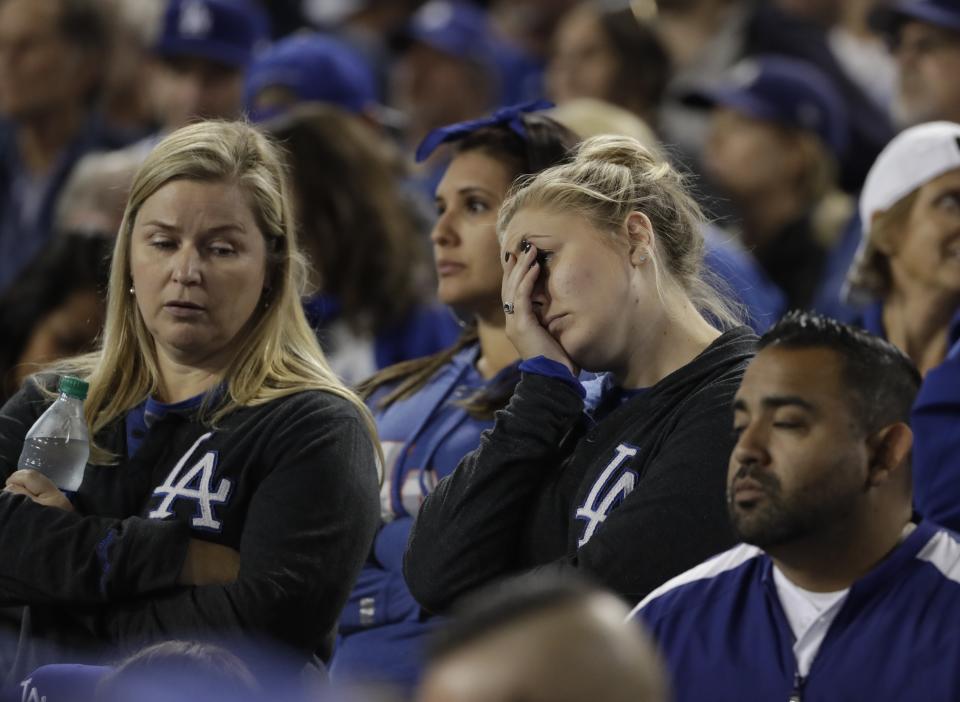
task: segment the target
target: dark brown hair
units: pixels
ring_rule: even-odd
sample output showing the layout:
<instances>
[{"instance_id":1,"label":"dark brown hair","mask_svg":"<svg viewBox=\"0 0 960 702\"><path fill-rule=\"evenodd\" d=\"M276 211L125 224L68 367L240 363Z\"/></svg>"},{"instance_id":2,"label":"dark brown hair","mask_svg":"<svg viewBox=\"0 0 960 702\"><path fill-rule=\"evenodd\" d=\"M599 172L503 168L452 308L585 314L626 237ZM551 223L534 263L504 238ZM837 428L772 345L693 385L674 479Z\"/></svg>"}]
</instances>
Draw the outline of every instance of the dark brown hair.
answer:
<instances>
[{"instance_id":1,"label":"dark brown hair","mask_svg":"<svg viewBox=\"0 0 960 702\"><path fill-rule=\"evenodd\" d=\"M310 264L320 275L323 293L335 296L343 307L343 319L356 333L367 333L397 325L421 297L416 276L426 267L426 247L411 200L405 199L397 183L402 171L399 160L366 124L334 107L321 105L302 106L266 126L285 148L297 199L298 237L304 251L322 251Z\"/></svg>"},{"instance_id":2,"label":"dark brown hair","mask_svg":"<svg viewBox=\"0 0 960 702\"><path fill-rule=\"evenodd\" d=\"M540 114L522 115L526 136L522 137L505 126L491 126L478 129L456 143L456 155L471 151L479 151L502 163L510 171L512 181L524 175L531 175L564 160L578 141L577 135L557 122ZM405 362L384 369L360 385L357 392L366 400L374 391L388 383L399 383L378 402L378 408L384 408L396 401L407 398L419 391L438 370L450 362L457 353L477 341L477 332L473 326L468 326L453 346L430 356ZM494 386L484 388L459 403L472 416L479 419L489 418L507 403L519 378L518 371L501 378Z\"/></svg>"}]
</instances>

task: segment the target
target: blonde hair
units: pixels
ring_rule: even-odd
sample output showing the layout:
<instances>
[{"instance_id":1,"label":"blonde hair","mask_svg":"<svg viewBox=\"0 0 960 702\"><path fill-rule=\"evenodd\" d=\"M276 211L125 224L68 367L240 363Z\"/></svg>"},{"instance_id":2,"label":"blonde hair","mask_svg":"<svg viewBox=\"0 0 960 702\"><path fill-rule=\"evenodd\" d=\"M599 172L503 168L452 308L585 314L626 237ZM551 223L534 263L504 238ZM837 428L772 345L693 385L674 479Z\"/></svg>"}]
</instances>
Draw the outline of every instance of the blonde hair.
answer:
<instances>
[{"instance_id":1,"label":"blonde hair","mask_svg":"<svg viewBox=\"0 0 960 702\"><path fill-rule=\"evenodd\" d=\"M884 253L885 243L890 241L906 228L909 217L918 196L919 187L897 201L886 210L875 213L871 222L862 223L866 239L852 264L847 276L846 283L850 300L857 303L865 303L871 300L883 300L891 291L893 282L888 253Z\"/></svg>"},{"instance_id":2,"label":"blonde hair","mask_svg":"<svg viewBox=\"0 0 960 702\"><path fill-rule=\"evenodd\" d=\"M635 139L624 136L596 136L583 141L572 162L552 167L525 181L517 182L500 209L497 227L501 241L510 222L517 212L526 207L546 206L582 216L598 229L614 236L624 234L626 218L634 211L642 212L650 219L655 235L655 254L652 258L660 300L665 300L662 280L675 283L698 309L724 326L735 326L742 321L732 305L722 298L710 282L711 275L703 269L705 219L698 205L687 191L683 177L667 162L657 158Z\"/></svg>"},{"instance_id":3,"label":"blonde hair","mask_svg":"<svg viewBox=\"0 0 960 702\"><path fill-rule=\"evenodd\" d=\"M236 184L243 192L267 244L267 276L270 283L251 318L240 331L236 353L224 372L225 392L213 408L204 406L205 421L214 424L238 407L259 405L307 389L324 391L343 398L358 410L379 453L374 420L362 401L335 376L303 314L300 298L305 281L305 263L297 248L290 199L279 149L265 136L245 123L214 121L189 125L169 135L152 150L133 180L113 256L108 287L106 319L99 351L64 362L62 369L87 377L90 387L84 410L92 437L158 389L159 373L155 344L129 290L131 286L130 253L132 232L137 215L144 202L168 182L177 179ZM116 462L114 458L98 447L92 447L91 461L97 463Z\"/></svg>"}]
</instances>

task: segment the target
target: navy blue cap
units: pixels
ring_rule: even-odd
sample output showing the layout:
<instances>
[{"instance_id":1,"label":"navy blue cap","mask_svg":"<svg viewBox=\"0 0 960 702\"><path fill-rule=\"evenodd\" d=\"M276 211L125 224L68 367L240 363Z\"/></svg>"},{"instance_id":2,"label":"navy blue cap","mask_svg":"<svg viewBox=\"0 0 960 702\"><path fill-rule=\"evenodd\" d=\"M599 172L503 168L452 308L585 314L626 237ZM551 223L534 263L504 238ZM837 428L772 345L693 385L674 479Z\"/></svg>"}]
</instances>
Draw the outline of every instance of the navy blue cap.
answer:
<instances>
[{"instance_id":1,"label":"navy blue cap","mask_svg":"<svg viewBox=\"0 0 960 702\"><path fill-rule=\"evenodd\" d=\"M461 59L474 61L483 64L494 65L496 61L496 42L487 17L483 10L472 4L458 0L431 0L417 10L403 32L405 38L425 44L439 51Z\"/></svg>"},{"instance_id":2,"label":"navy blue cap","mask_svg":"<svg viewBox=\"0 0 960 702\"><path fill-rule=\"evenodd\" d=\"M552 108L554 104L545 100L534 100L526 103L504 107L496 111L490 116L452 124L433 129L421 142L416 151L415 156L417 162L421 162L427 159L441 144L459 140L480 129L493 126L502 126L508 128L525 141L527 140L526 127L523 122L522 115L526 113Z\"/></svg>"},{"instance_id":3,"label":"navy blue cap","mask_svg":"<svg viewBox=\"0 0 960 702\"><path fill-rule=\"evenodd\" d=\"M255 52L269 41L269 21L262 10L247 0L168 0L164 14L160 32L153 48L157 54L167 57L195 57L207 59L238 68L244 68L252 59Z\"/></svg>"},{"instance_id":4,"label":"navy blue cap","mask_svg":"<svg viewBox=\"0 0 960 702\"><path fill-rule=\"evenodd\" d=\"M111 669L107 667L75 664L49 664L36 669L22 685L23 699L41 699L50 702L94 702L97 685ZM20 699L21 688L17 688L17 699Z\"/></svg>"},{"instance_id":5,"label":"navy blue cap","mask_svg":"<svg viewBox=\"0 0 960 702\"><path fill-rule=\"evenodd\" d=\"M261 91L272 86L281 86L290 90L297 98L298 102L320 102L332 104L348 111L358 113L377 102L376 83L373 71L363 56L350 45L329 35L313 33L286 38L279 41L257 57L248 69L244 92L244 104L251 121L262 121L280 113L284 108L257 107L256 98Z\"/></svg>"},{"instance_id":6,"label":"navy blue cap","mask_svg":"<svg viewBox=\"0 0 960 702\"><path fill-rule=\"evenodd\" d=\"M850 135L846 108L842 97L830 80L816 68L805 62L780 56L762 56L740 62L731 72L729 80L719 85L705 88L686 96L683 101L689 105L703 107L724 106L754 118L794 127L815 133L836 156L842 156L847 149Z\"/></svg>"},{"instance_id":7,"label":"navy blue cap","mask_svg":"<svg viewBox=\"0 0 960 702\"><path fill-rule=\"evenodd\" d=\"M907 21L916 20L947 29L960 31L960 0L903 0L887 5L879 5L869 14L869 22L872 27L885 34L892 36L897 34L901 26Z\"/></svg>"}]
</instances>

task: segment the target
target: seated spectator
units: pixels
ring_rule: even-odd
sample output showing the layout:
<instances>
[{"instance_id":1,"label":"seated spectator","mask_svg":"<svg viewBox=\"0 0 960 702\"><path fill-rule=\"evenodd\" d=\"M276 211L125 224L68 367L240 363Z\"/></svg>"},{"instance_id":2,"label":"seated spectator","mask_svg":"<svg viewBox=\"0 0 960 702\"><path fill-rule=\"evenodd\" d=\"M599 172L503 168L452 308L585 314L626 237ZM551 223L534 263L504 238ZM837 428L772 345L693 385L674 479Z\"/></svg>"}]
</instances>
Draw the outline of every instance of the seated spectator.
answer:
<instances>
[{"instance_id":1,"label":"seated spectator","mask_svg":"<svg viewBox=\"0 0 960 702\"><path fill-rule=\"evenodd\" d=\"M734 205L733 222L746 248L753 253L768 276L786 295L788 308L809 308L815 303L830 256L853 212L853 202L836 188L836 161L848 148L849 128L842 99L826 77L799 61L778 57L764 57L739 64L726 83L692 95L689 102L713 108L704 159L707 176Z\"/></svg>"},{"instance_id":2,"label":"seated spectator","mask_svg":"<svg viewBox=\"0 0 960 702\"><path fill-rule=\"evenodd\" d=\"M863 224L859 251L848 276L849 296L871 302L862 319L863 326L871 332L890 341L906 353L923 374L942 362L950 345L950 326L960 324L960 263L957 256L956 229L960 216L960 123L935 122L916 126L901 133L886 147L872 167L860 197L860 213Z\"/></svg>"},{"instance_id":3,"label":"seated spectator","mask_svg":"<svg viewBox=\"0 0 960 702\"><path fill-rule=\"evenodd\" d=\"M118 233L133 177L141 164L142 158L132 150L124 149L103 153L94 153L84 156L77 164L66 183L57 201L54 220L56 231L75 231L114 237Z\"/></svg>"},{"instance_id":4,"label":"seated spectator","mask_svg":"<svg viewBox=\"0 0 960 702\"><path fill-rule=\"evenodd\" d=\"M243 662L229 651L213 645L183 641L167 641L147 648L131 656L105 675L97 687L96 702L179 702L183 700L202 700L206 702L251 702L265 698L256 680Z\"/></svg>"},{"instance_id":5,"label":"seated spectator","mask_svg":"<svg viewBox=\"0 0 960 702\"><path fill-rule=\"evenodd\" d=\"M915 126L902 132L881 153L870 172L859 202L863 229L860 251L849 276L850 293L870 301L862 320L863 327L903 349L925 376L916 411L914 470L916 508L926 517L955 529L960 527L960 502L956 487L960 469L960 429L955 421L960 395L960 385L956 384L957 361L950 351L960 341L960 243L957 236L960 212L960 123L935 122Z\"/></svg>"},{"instance_id":6,"label":"seated spectator","mask_svg":"<svg viewBox=\"0 0 960 702\"><path fill-rule=\"evenodd\" d=\"M655 590L633 613L652 629L671 670L677 702L793 699L814 702L842 700L956 700L960 694L960 631L955 624L960 612L960 542L954 534L928 521L912 523L909 414L921 378L909 360L891 344L856 329L809 313L791 313L761 338L758 354L747 370L734 404L736 441L728 472L728 508L735 530L744 543L692 569Z\"/></svg>"},{"instance_id":7,"label":"seated spectator","mask_svg":"<svg viewBox=\"0 0 960 702\"><path fill-rule=\"evenodd\" d=\"M0 405L10 398L21 386L28 376L55 361L92 351L103 325L110 256L114 243L112 237L102 234L68 232L57 237L49 248L25 270L6 294L0 297L0 327L4 332L0 350Z\"/></svg>"},{"instance_id":8,"label":"seated spectator","mask_svg":"<svg viewBox=\"0 0 960 702\"><path fill-rule=\"evenodd\" d=\"M585 702L665 702L669 699L662 661L646 635L638 626L624 620L628 610L620 600L600 590L575 582L563 582L543 577L515 579L468 597L445 626L437 631L431 645L427 674L416 699L420 702Z\"/></svg>"},{"instance_id":9,"label":"seated spectator","mask_svg":"<svg viewBox=\"0 0 960 702\"><path fill-rule=\"evenodd\" d=\"M0 294L6 291L26 265L41 252L52 236L55 201L75 163L83 154L103 146L104 138L95 128L93 107L103 80L108 32L105 18L95 0L7 0L0 4Z\"/></svg>"},{"instance_id":10,"label":"seated spectator","mask_svg":"<svg viewBox=\"0 0 960 702\"><path fill-rule=\"evenodd\" d=\"M0 470L7 484L0 496L0 575L3 602L25 604L18 659L8 674L11 683L45 662L95 663L170 637L264 639L288 647L302 666L330 654L337 618L371 545L377 521L377 454L373 419L361 401L335 377L303 315L299 287L303 275L280 153L261 133L243 123L205 122L175 131L152 151L135 178L113 254L104 328L98 351L60 363L52 370L84 378L90 387L84 406L92 446L82 482L71 501L41 472L16 469L27 431L55 396L51 374L36 376L0 410Z\"/></svg>"},{"instance_id":11,"label":"seated spectator","mask_svg":"<svg viewBox=\"0 0 960 702\"><path fill-rule=\"evenodd\" d=\"M209 644L180 641L169 641L150 646L122 661L115 667L72 664L52 664L40 667L21 683L18 700L42 700L46 702L179 702L189 699L210 702L252 702L260 698L260 686L242 660L225 649Z\"/></svg>"},{"instance_id":12,"label":"seated spectator","mask_svg":"<svg viewBox=\"0 0 960 702\"><path fill-rule=\"evenodd\" d=\"M479 121L440 128L428 138L436 149L439 140L453 144L454 155L436 193L437 222L432 233L440 299L467 325L457 342L434 355L388 368L363 384L362 391L373 410L387 461L381 495L382 524L369 558L341 618L339 640L331 670L334 680L359 680L411 690L419 678L424 636L438 624L416 604L402 576L402 556L409 532L424 496L479 444L481 432L493 426L493 414L505 406L519 378L517 352L506 336L500 290L502 278L495 224L497 212L511 184L522 175L536 173L562 160L578 141L575 135L555 122L522 106Z\"/></svg>"},{"instance_id":13,"label":"seated spectator","mask_svg":"<svg viewBox=\"0 0 960 702\"><path fill-rule=\"evenodd\" d=\"M433 277L428 268L426 247L416 212L398 184L402 170L396 153L366 125L334 106L304 105L265 126L285 145L297 207L298 238L310 263L308 270L309 296L303 299L308 321L317 333L333 370L350 385L389 365L434 353L454 342L461 329L447 309L433 303L433 295L427 288Z\"/></svg>"},{"instance_id":14,"label":"seated spectator","mask_svg":"<svg viewBox=\"0 0 960 702\"><path fill-rule=\"evenodd\" d=\"M258 50L265 47L269 34L266 17L253 0L165 0L165 8L157 36L151 48L154 56L148 70L148 89L162 134L146 142L151 147L162 135L199 119L236 119L241 113L245 71Z\"/></svg>"},{"instance_id":15,"label":"seated spectator","mask_svg":"<svg viewBox=\"0 0 960 702\"><path fill-rule=\"evenodd\" d=\"M296 35L278 41L259 55L250 66L245 79L244 96L244 109L252 121L260 122L287 112L292 106L303 103L321 103L333 105L350 113L367 116L373 122L378 99L374 75L361 54L348 44L334 37L317 33Z\"/></svg>"},{"instance_id":16,"label":"seated spectator","mask_svg":"<svg viewBox=\"0 0 960 702\"><path fill-rule=\"evenodd\" d=\"M724 301L701 279L704 219L676 171L629 138L608 136L584 140L571 163L551 167L513 191L501 208L498 223L504 279L502 289L507 335L520 354L522 376L507 407L498 414L493 428L425 500L412 531L403 569L410 590L424 608L440 613L464 593L505 576L534 568L587 575L634 603L675 574L734 543L723 506L724 468L733 440L724 424L729 421L733 394L753 349L755 337L728 313ZM576 379L580 370L602 374L585 389ZM731 325L725 333L707 321L708 317Z\"/></svg>"},{"instance_id":17,"label":"seated spectator","mask_svg":"<svg viewBox=\"0 0 960 702\"><path fill-rule=\"evenodd\" d=\"M896 62L897 74L894 116L899 125L905 127L929 121L944 120L960 122L960 87L956 77L960 69L960 3L955 0L896 0L889 3L878 3L870 18L872 25L888 39Z\"/></svg>"},{"instance_id":18,"label":"seated spectator","mask_svg":"<svg viewBox=\"0 0 960 702\"><path fill-rule=\"evenodd\" d=\"M417 10L399 35L398 54L391 81L391 102L408 118L403 139L410 149L419 144L430 131L448 124L481 117L501 103L503 77L498 62L499 46L485 11L467 0L430 0ZM417 182L426 197L432 198L446 165L436 154L422 166Z\"/></svg>"},{"instance_id":19,"label":"seated spectator","mask_svg":"<svg viewBox=\"0 0 960 702\"><path fill-rule=\"evenodd\" d=\"M569 11L555 30L552 52L546 73L547 91L550 98L559 104L578 98L593 98L612 103L628 110L655 128L657 124L658 111L670 74L670 59L657 34L647 25L639 21L631 8L605 9L597 2L582 2Z\"/></svg>"}]
</instances>

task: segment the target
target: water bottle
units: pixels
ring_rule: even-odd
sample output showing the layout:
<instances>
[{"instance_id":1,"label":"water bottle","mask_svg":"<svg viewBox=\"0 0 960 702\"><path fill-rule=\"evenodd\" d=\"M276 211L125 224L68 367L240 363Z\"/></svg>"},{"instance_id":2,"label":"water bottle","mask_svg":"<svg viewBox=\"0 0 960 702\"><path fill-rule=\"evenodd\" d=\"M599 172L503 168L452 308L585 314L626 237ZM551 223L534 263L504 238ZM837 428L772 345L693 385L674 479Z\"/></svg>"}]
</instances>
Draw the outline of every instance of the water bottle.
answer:
<instances>
[{"instance_id":1,"label":"water bottle","mask_svg":"<svg viewBox=\"0 0 960 702\"><path fill-rule=\"evenodd\" d=\"M19 469L32 469L43 473L65 493L74 493L79 489L89 455L89 438L83 410L83 402L88 392L88 383L76 377L63 376L58 383L59 397L39 418L27 433L18 464Z\"/></svg>"}]
</instances>

